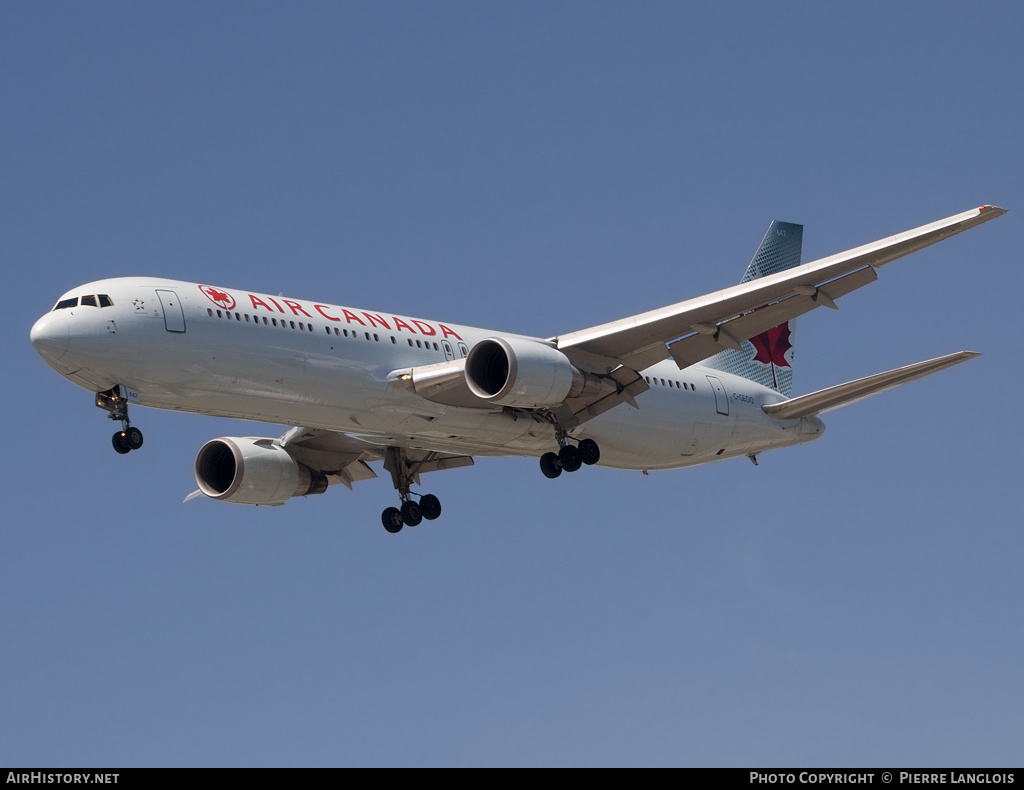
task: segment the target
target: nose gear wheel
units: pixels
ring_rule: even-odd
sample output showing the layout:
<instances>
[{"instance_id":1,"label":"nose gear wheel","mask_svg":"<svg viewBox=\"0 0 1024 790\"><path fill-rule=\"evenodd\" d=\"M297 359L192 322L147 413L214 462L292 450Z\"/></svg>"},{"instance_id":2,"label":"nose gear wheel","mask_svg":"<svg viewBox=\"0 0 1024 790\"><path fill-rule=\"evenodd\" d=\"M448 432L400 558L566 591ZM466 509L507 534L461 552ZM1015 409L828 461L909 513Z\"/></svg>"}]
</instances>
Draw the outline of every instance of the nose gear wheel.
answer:
<instances>
[{"instance_id":1,"label":"nose gear wheel","mask_svg":"<svg viewBox=\"0 0 1024 790\"><path fill-rule=\"evenodd\" d=\"M112 443L114 450L120 454L126 454L133 450L139 449L143 444L143 433L136 427L131 426L128 414L128 400L121 395L120 387L115 387L109 390L97 393L95 399L95 405L107 411L110 419L122 422L122 429L112 436Z\"/></svg>"}]
</instances>

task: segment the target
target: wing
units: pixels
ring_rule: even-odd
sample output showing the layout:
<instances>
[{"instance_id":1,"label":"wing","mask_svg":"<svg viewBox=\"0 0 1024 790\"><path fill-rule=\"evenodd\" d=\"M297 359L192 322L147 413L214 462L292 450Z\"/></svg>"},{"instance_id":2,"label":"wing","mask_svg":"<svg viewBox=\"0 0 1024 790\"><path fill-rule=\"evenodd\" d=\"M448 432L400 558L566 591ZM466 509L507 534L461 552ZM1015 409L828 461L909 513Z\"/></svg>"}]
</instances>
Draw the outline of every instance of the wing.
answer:
<instances>
[{"instance_id":1,"label":"wing","mask_svg":"<svg viewBox=\"0 0 1024 790\"><path fill-rule=\"evenodd\" d=\"M725 348L739 348L739 343L822 305L834 308L836 299L876 279L878 267L1001 215L1006 210L993 206L983 206L942 220L766 277L663 308L554 338L558 348L572 358L579 353L614 359L626 368L641 370L671 356L681 370L713 355Z\"/></svg>"},{"instance_id":2,"label":"wing","mask_svg":"<svg viewBox=\"0 0 1024 790\"><path fill-rule=\"evenodd\" d=\"M384 460L386 470L389 463L387 447L373 444L345 434L327 430L294 427L278 440L281 445L296 461L324 474L330 484L340 483L351 489L354 482L375 478L376 474L367 462L371 461ZM423 450L406 450L405 457L413 475L427 472L473 465L473 457Z\"/></svg>"},{"instance_id":3,"label":"wing","mask_svg":"<svg viewBox=\"0 0 1024 790\"><path fill-rule=\"evenodd\" d=\"M390 372L391 385L403 387L428 400L450 405L503 410L515 416L519 411L555 421L567 430L625 402L637 406L636 397L649 387L640 371L671 357L681 370L729 348L741 349L741 343L822 305L835 308L837 299L877 279L878 267L1006 213L995 205L981 207L853 249L667 307L546 340L515 341L525 353L520 361L511 345L495 337L474 346L468 358ZM540 393L525 394L521 401L506 396L518 385L514 371L531 362ZM557 396L551 381L563 374L564 389ZM555 349L565 366L551 359ZM486 387L475 377L486 372ZM480 389L488 390L489 399L480 396ZM492 386L492 378L506 386ZM477 386L467 386L471 377Z\"/></svg>"}]
</instances>

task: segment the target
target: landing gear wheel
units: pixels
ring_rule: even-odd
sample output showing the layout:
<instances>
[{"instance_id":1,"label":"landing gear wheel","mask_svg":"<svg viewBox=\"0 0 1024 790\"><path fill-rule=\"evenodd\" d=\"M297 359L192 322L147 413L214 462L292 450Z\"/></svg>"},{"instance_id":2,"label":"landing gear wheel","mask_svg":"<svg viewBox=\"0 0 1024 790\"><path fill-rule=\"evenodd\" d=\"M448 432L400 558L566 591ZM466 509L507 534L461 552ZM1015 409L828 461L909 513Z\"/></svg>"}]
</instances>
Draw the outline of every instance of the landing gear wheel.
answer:
<instances>
[{"instance_id":1,"label":"landing gear wheel","mask_svg":"<svg viewBox=\"0 0 1024 790\"><path fill-rule=\"evenodd\" d=\"M433 520L439 517L441 513L441 505L437 497L431 494L421 496L419 507L422 517L428 520Z\"/></svg>"},{"instance_id":2,"label":"landing gear wheel","mask_svg":"<svg viewBox=\"0 0 1024 790\"><path fill-rule=\"evenodd\" d=\"M114 450L120 454L126 454L130 452L131 448L126 431L117 431L112 437L112 443Z\"/></svg>"},{"instance_id":3,"label":"landing gear wheel","mask_svg":"<svg viewBox=\"0 0 1024 790\"><path fill-rule=\"evenodd\" d=\"M410 527L414 527L420 524L422 517L420 506L416 503L410 500L403 503L401 509L401 516L405 524Z\"/></svg>"},{"instance_id":4,"label":"landing gear wheel","mask_svg":"<svg viewBox=\"0 0 1024 790\"><path fill-rule=\"evenodd\" d=\"M579 442L578 449L582 459L582 463L588 465L596 464L600 458L600 451L599 447L595 441L591 439L584 439Z\"/></svg>"},{"instance_id":5,"label":"landing gear wheel","mask_svg":"<svg viewBox=\"0 0 1024 790\"><path fill-rule=\"evenodd\" d=\"M563 469L568 472L572 472L576 471L581 467L583 462L580 451L575 447L571 445L566 445L560 449L558 456L560 462Z\"/></svg>"},{"instance_id":6,"label":"landing gear wheel","mask_svg":"<svg viewBox=\"0 0 1024 790\"><path fill-rule=\"evenodd\" d=\"M540 459L540 465L542 473L549 479L557 478L561 474L562 468L559 460L559 456L552 452L549 452L542 455Z\"/></svg>"},{"instance_id":7,"label":"landing gear wheel","mask_svg":"<svg viewBox=\"0 0 1024 790\"><path fill-rule=\"evenodd\" d=\"M397 508L389 507L382 512L382 522L385 529L390 533L394 534L400 532L403 526L403 518L401 513Z\"/></svg>"},{"instance_id":8,"label":"landing gear wheel","mask_svg":"<svg viewBox=\"0 0 1024 790\"><path fill-rule=\"evenodd\" d=\"M137 428L133 427L129 427L126 431L122 432L126 437L127 443L131 450L137 450L143 445L143 436L141 431Z\"/></svg>"}]
</instances>

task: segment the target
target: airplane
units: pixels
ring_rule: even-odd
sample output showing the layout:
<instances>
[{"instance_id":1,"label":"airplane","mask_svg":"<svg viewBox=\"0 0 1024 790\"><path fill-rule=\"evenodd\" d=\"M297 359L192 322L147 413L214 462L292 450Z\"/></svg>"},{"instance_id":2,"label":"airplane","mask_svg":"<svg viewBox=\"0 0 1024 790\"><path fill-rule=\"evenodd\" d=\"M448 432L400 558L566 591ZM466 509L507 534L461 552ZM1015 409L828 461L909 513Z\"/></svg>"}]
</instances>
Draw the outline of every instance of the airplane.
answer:
<instances>
[{"instance_id":1,"label":"airplane","mask_svg":"<svg viewBox=\"0 0 1024 790\"><path fill-rule=\"evenodd\" d=\"M30 341L49 366L95 395L95 403L122 425L111 440L120 455L140 449L144 436L128 417L132 405L295 426L279 437L217 437L198 451L194 471L199 490L189 495L242 504L275 505L378 476L369 463L382 462L401 501L382 512L383 527L393 534L441 515L438 497L413 491L423 473L472 465L474 456L534 456L547 479L594 464L628 470L665 470L743 456L755 462L763 451L812 441L823 434L822 413L979 356L964 350L796 397L792 396L794 319L875 281L882 265L999 216L1005 208L983 206L809 263L801 263L802 225L773 221L740 284L655 310L545 339L218 286L151 277L125 277L95 281L68 291L31 328Z\"/></svg>"}]
</instances>

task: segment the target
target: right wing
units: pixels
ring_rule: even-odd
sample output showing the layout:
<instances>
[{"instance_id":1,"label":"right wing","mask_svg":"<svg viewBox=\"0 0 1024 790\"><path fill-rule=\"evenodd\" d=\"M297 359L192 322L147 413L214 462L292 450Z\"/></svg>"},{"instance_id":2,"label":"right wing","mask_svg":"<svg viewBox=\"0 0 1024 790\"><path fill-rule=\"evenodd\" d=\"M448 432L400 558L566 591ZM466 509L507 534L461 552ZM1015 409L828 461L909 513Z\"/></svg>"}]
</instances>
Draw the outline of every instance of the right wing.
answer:
<instances>
[{"instance_id":1,"label":"right wing","mask_svg":"<svg viewBox=\"0 0 1024 790\"><path fill-rule=\"evenodd\" d=\"M368 461L384 460L386 470L391 471L387 447L370 443L336 431L296 427L287 432L278 441L294 459L314 470L323 473L331 484L340 483L351 489L353 482L375 478L376 474L368 465ZM473 465L473 458L469 456L423 450L406 450L405 455L411 474L416 475L427 472Z\"/></svg>"}]
</instances>

